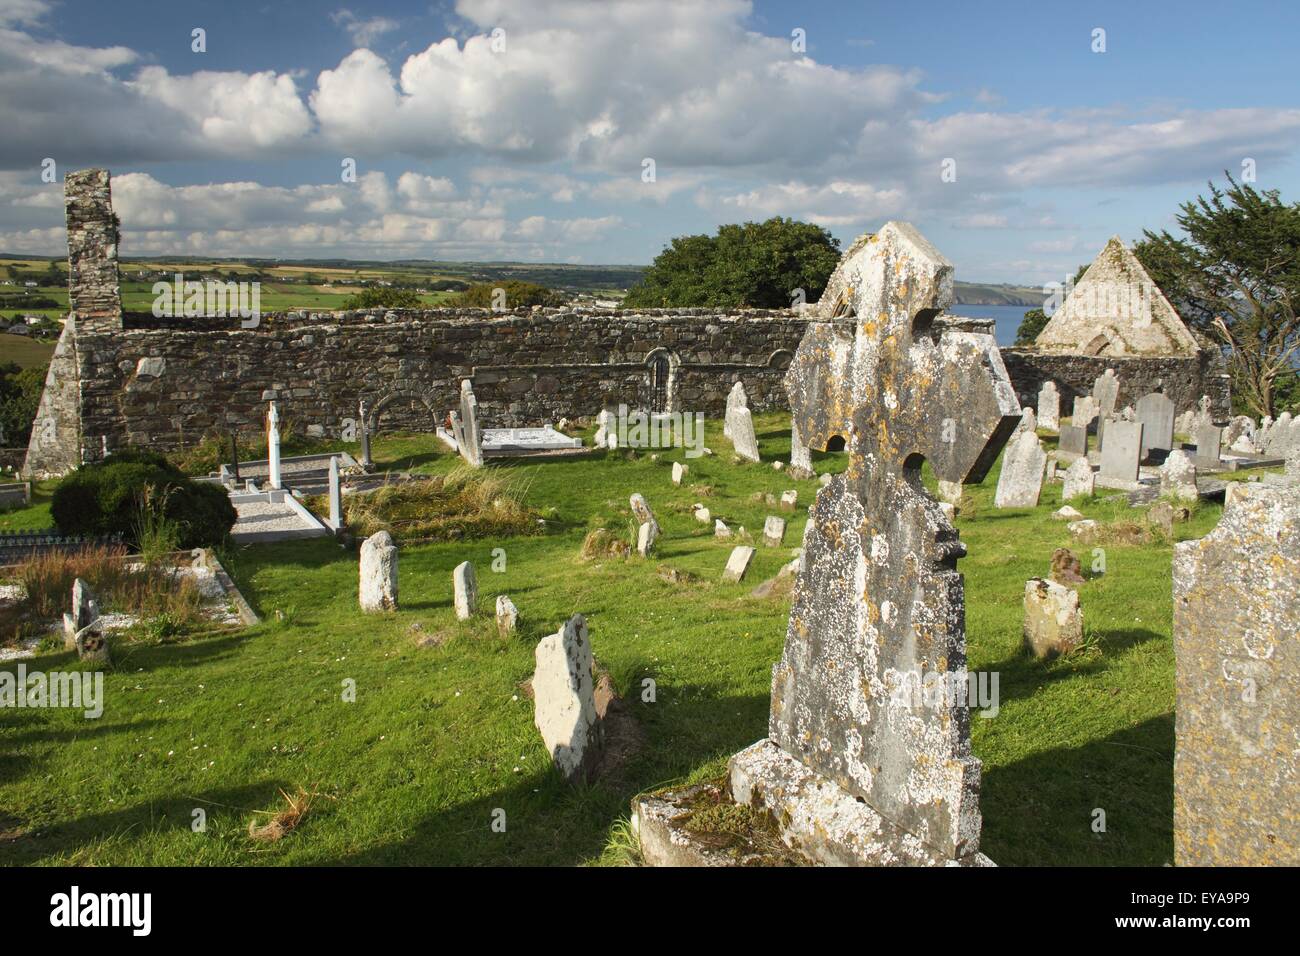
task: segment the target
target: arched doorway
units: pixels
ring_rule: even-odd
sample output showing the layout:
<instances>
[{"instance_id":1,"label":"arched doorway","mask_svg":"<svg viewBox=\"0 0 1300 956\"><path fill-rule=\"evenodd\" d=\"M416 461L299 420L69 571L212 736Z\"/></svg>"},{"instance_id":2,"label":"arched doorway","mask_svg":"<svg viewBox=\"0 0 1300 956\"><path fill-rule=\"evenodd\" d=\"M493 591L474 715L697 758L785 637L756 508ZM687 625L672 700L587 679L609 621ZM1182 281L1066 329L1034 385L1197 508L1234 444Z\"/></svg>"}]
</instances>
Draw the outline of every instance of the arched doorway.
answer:
<instances>
[{"instance_id":1,"label":"arched doorway","mask_svg":"<svg viewBox=\"0 0 1300 956\"><path fill-rule=\"evenodd\" d=\"M679 361L676 355L666 348L656 348L646 355L644 362L646 369L646 387L645 404L652 415L674 411L676 395L676 380Z\"/></svg>"}]
</instances>

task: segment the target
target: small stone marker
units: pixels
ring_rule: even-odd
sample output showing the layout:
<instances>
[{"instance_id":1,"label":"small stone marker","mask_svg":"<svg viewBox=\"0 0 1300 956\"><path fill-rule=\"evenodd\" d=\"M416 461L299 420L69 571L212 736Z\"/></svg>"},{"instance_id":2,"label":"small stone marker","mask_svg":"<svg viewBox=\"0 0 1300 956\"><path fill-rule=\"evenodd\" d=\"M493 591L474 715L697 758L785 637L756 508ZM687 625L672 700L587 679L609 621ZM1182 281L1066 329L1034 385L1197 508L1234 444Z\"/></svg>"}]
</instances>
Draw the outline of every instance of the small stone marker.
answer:
<instances>
[{"instance_id":1,"label":"small stone marker","mask_svg":"<svg viewBox=\"0 0 1300 956\"><path fill-rule=\"evenodd\" d=\"M751 414L749 409L745 407L737 407L727 411L727 422L735 453L743 459L753 462L760 462L760 457Z\"/></svg>"},{"instance_id":2,"label":"small stone marker","mask_svg":"<svg viewBox=\"0 0 1300 956\"><path fill-rule=\"evenodd\" d=\"M1098 418L1113 418L1119 391L1119 383L1114 369L1108 368L1103 374L1095 380L1092 392L1092 397L1096 404Z\"/></svg>"},{"instance_id":3,"label":"small stone marker","mask_svg":"<svg viewBox=\"0 0 1300 956\"><path fill-rule=\"evenodd\" d=\"M748 408L748 398L742 382L738 380L733 384L727 399L724 412L724 437L734 440L731 431L731 412L737 408Z\"/></svg>"},{"instance_id":4,"label":"small stone marker","mask_svg":"<svg viewBox=\"0 0 1300 956\"><path fill-rule=\"evenodd\" d=\"M473 566L468 560L456 566L453 572L454 604L457 618L461 620L469 619L475 612L477 604L477 588L476 575Z\"/></svg>"},{"instance_id":5,"label":"small stone marker","mask_svg":"<svg viewBox=\"0 0 1300 956\"><path fill-rule=\"evenodd\" d=\"M495 617L499 635L505 637L517 630L518 612L517 608L511 599L506 595L499 595L496 600Z\"/></svg>"},{"instance_id":6,"label":"small stone marker","mask_svg":"<svg viewBox=\"0 0 1300 956\"><path fill-rule=\"evenodd\" d=\"M739 582L743 580L749 565L756 551L754 547L742 545L734 548L728 560L722 576L723 582Z\"/></svg>"},{"instance_id":7,"label":"small stone marker","mask_svg":"<svg viewBox=\"0 0 1300 956\"><path fill-rule=\"evenodd\" d=\"M765 521L763 533L763 544L768 547L778 547L783 543L786 521L778 516L768 516Z\"/></svg>"},{"instance_id":8,"label":"small stone marker","mask_svg":"<svg viewBox=\"0 0 1300 956\"><path fill-rule=\"evenodd\" d=\"M648 523L653 525L656 535L660 532L660 527L645 498L639 493L635 493L630 496L629 503L638 525Z\"/></svg>"},{"instance_id":9,"label":"small stone marker","mask_svg":"<svg viewBox=\"0 0 1300 956\"><path fill-rule=\"evenodd\" d=\"M97 600L89 584L79 577L75 579L71 594L71 613L63 614L64 640L65 649L78 651L79 656L84 658L82 634L98 621L100 614Z\"/></svg>"},{"instance_id":10,"label":"small stone marker","mask_svg":"<svg viewBox=\"0 0 1300 956\"><path fill-rule=\"evenodd\" d=\"M1087 428L1076 425L1062 426L1059 430L1059 437L1058 448L1060 452L1072 455L1081 456L1087 456Z\"/></svg>"},{"instance_id":11,"label":"small stone marker","mask_svg":"<svg viewBox=\"0 0 1300 956\"><path fill-rule=\"evenodd\" d=\"M720 519L716 519L714 525L714 533L716 538L731 538L731 532L728 526Z\"/></svg>"},{"instance_id":12,"label":"small stone marker","mask_svg":"<svg viewBox=\"0 0 1300 956\"><path fill-rule=\"evenodd\" d=\"M340 531L343 526L341 491L338 456L331 456L329 467L329 527L336 532Z\"/></svg>"},{"instance_id":13,"label":"small stone marker","mask_svg":"<svg viewBox=\"0 0 1300 956\"><path fill-rule=\"evenodd\" d=\"M557 633L541 639L535 650L535 670L532 683L535 709L535 724L554 763L567 780L576 781L588 778L593 770L603 742L603 729L596 709L592 651L585 617L577 613Z\"/></svg>"},{"instance_id":14,"label":"small stone marker","mask_svg":"<svg viewBox=\"0 0 1300 956\"><path fill-rule=\"evenodd\" d=\"M1169 452L1173 446L1173 441L1175 406L1167 396L1159 393L1151 393L1139 400L1136 410L1136 419L1143 424L1142 457L1146 459L1150 451Z\"/></svg>"},{"instance_id":15,"label":"small stone marker","mask_svg":"<svg viewBox=\"0 0 1300 956\"><path fill-rule=\"evenodd\" d=\"M783 492L780 498L780 503L783 510L790 511L794 511L797 504L798 492L794 488Z\"/></svg>"},{"instance_id":16,"label":"small stone marker","mask_svg":"<svg viewBox=\"0 0 1300 956\"><path fill-rule=\"evenodd\" d=\"M1087 583L1082 576L1082 566L1078 557L1069 548L1059 548L1054 551L1051 564L1051 579L1069 587L1076 587Z\"/></svg>"},{"instance_id":17,"label":"small stone marker","mask_svg":"<svg viewBox=\"0 0 1300 956\"><path fill-rule=\"evenodd\" d=\"M1172 538L1173 534L1174 514L1174 509L1168 501L1158 500L1149 507L1146 518L1149 526L1158 530L1167 538Z\"/></svg>"},{"instance_id":18,"label":"small stone marker","mask_svg":"<svg viewBox=\"0 0 1300 956\"><path fill-rule=\"evenodd\" d=\"M398 606L398 551L388 531L380 531L365 540L360 550L360 584L359 597L361 609L368 612L396 610Z\"/></svg>"},{"instance_id":19,"label":"small stone marker","mask_svg":"<svg viewBox=\"0 0 1300 956\"><path fill-rule=\"evenodd\" d=\"M1069 505L1064 505L1052 513L1052 518L1056 520L1073 521L1082 519L1084 515L1076 509Z\"/></svg>"},{"instance_id":20,"label":"small stone marker","mask_svg":"<svg viewBox=\"0 0 1300 956\"><path fill-rule=\"evenodd\" d=\"M708 524L713 518L709 509L700 505L693 509L693 514L696 520L701 523Z\"/></svg>"},{"instance_id":21,"label":"small stone marker","mask_svg":"<svg viewBox=\"0 0 1300 956\"><path fill-rule=\"evenodd\" d=\"M941 502L955 505L959 503L963 493L963 485L959 482L953 482L942 480L938 480L938 495Z\"/></svg>"},{"instance_id":22,"label":"small stone marker","mask_svg":"<svg viewBox=\"0 0 1300 956\"><path fill-rule=\"evenodd\" d=\"M1039 392L1036 409L1039 427L1046 430L1059 431L1060 423L1059 417L1060 407L1060 397L1054 382L1049 380L1043 384Z\"/></svg>"},{"instance_id":23,"label":"small stone marker","mask_svg":"<svg viewBox=\"0 0 1300 956\"><path fill-rule=\"evenodd\" d=\"M638 526L638 534L636 550L639 555L643 557L648 557L651 553L654 547L657 536L656 532L655 525L650 522L645 522Z\"/></svg>"},{"instance_id":24,"label":"small stone marker","mask_svg":"<svg viewBox=\"0 0 1300 956\"><path fill-rule=\"evenodd\" d=\"M1092 466L1087 458L1080 456L1065 471L1062 495L1062 501L1068 501L1080 497L1084 497L1092 495L1095 489L1095 477Z\"/></svg>"},{"instance_id":25,"label":"small stone marker","mask_svg":"<svg viewBox=\"0 0 1300 956\"><path fill-rule=\"evenodd\" d=\"M1023 418L1021 429L1006 447L995 495L995 508L1035 507L1039 500L1047 456L1035 432L1027 427Z\"/></svg>"},{"instance_id":26,"label":"small stone marker","mask_svg":"<svg viewBox=\"0 0 1300 956\"><path fill-rule=\"evenodd\" d=\"M1136 482L1139 475L1143 427L1141 423L1112 420L1107 423L1105 430L1105 439L1101 454L1101 463L1100 472L1103 477L1130 482Z\"/></svg>"},{"instance_id":27,"label":"small stone marker","mask_svg":"<svg viewBox=\"0 0 1300 956\"><path fill-rule=\"evenodd\" d=\"M593 447L602 448L607 447L609 435L616 426L614 412L608 408L602 408L596 419L597 429L593 438Z\"/></svg>"},{"instance_id":28,"label":"small stone marker","mask_svg":"<svg viewBox=\"0 0 1300 956\"><path fill-rule=\"evenodd\" d=\"M1295 489L1234 482L1218 526L1205 537L1173 546L1173 635L1176 666L1174 785L1174 863L1178 866L1294 866L1300 863L1300 828L1295 820L1300 800L1300 774L1296 754L1296 728L1300 726L1300 505Z\"/></svg>"},{"instance_id":29,"label":"small stone marker","mask_svg":"<svg viewBox=\"0 0 1300 956\"><path fill-rule=\"evenodd\" d=\"M674 462L672 466L672 475L671 480L674 485L680 485L684 477L688 471L688 466L678 462Z\"/></svg>"},{"instance_id":30,"label":"small stone marker","mask_svg":"<svg viewBox=\"0 0 1300 956\"><path fill-rule=\"evenodd\" d=\"M1160 471L1160 494L1177 500L1194 501L1199 498L1199 491L1196 482L1196 468L1192 457L1184 451L1178 450L1170 453Z\"/></svg>"},{"instance_id":31,"label":"small stone marker","mask_svg":"<svg viewBox=\"0 0 1300 956\"><path fill-rule=\"evenodd\" d=\"M1068 653L1082 642L1082 620L1078 592L1054 581L1035 578L1027 581L1025 592L1023 634L1025 641L1037 657L1042 658Z\"/></svg>"}]
</instances>

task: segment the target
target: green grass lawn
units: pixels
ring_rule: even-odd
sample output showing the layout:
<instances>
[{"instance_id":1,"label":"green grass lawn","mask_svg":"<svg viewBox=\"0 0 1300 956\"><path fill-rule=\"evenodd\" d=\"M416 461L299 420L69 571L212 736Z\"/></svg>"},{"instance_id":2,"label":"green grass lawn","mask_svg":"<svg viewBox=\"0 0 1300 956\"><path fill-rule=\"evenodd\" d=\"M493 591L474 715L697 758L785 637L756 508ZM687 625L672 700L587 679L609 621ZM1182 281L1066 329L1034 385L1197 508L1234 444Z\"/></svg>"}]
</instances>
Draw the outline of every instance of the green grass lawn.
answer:
<instances>
[{"instance_id":1,"label":"green grass lawn","mask_svg":"<svg viewBox=\"0 0 1300 956\"><path fill-rule=\"evenodd\" d=\"M357 556L322 540L244 548L226 556L227 566L265 622L246 631L165 646L119 644L106 682L107 710L96 722L68 710L0 710L0 862L57 864L563 864L619 861L630 797L644 790L721 775L729 755L766 735L770 673L784 640L788 598L753 599L748 592L791 558L817 487L761 465L734 465L719 423L710 423L707 442L719 455L694 459L682 488L670 484L670 464L682 451L626 458L622 453L501 465L527 484L527 503L552 515L544 537L406 546L401 554L401 612L372 618L357 611ZM983 762L984 851L1001 864L1162 864L1172 860L1173 669L1169 543L1105 547L1106 573L1080 590L1088 640L1085 651L1045 665L1019 650L1025 579L1047 573L1054 548L1072 544L1064 523L1051 520L1061 486L1048 484L1040 508L997 512L992 506L996 468L957 523L970 552L964 561L970 667L1000 674L1000 711L993 719L972 718L973 747ZM532 703L519 685L532 675L534 643L577 611L587 615L596 656L625 697L643 732L643 746L610 778L576 789L559 780L532 724ZM798 487L799 503L780 549L759 548L745 583L726 585L718 579L733 542L720 541L688 511L699 500L730 525L758 532L770 508L750 496ZM645 493L665 531L654 559L582 563L576 555L585 532L594 526L627 527L629 493ZM388 467L442 473L457 461L428 435L378 439L374 457ZM278 843L253 842L246 832L300 787L317 794L300 827ZM470 625L454 623L451 569L467 558L477 565L482 616ZM788 414L756 416L764 458L789 460ZM490 611L498 593L509 593L521 611L521 631L513 640L497 638ZM1200 536L1217 522L1218 506L1202 506L1176 536ZM1121 503L1076 504L1089 517L1112 521L1137 515ZM30 670L78 667L60 652L26 662ZM438 648L418 649L416 636L446 630L453 636ZM656 573L664 566L692 572L698 579L670 585ZM843 454L818 459L820 470L841 470ZM657 684L656 702L640 701L645 677ZM206 811L206 833L190 830L195 809ZM1106 833L1091 830L1096 808L1106 811ZM497 547L506 550L505 572L490 570ZM506 811L506 833L490 827L497 808ZM1095 560L1090 547L1075 547L1086 568ZM356 703L341 699L348 680L355 681Z\"/></svg>"},{"instance_id":2,"label":"green grass lawn","mask_svg":"<svg viewBox=\"0 0 1300 956\"><path fill-rule=\"evenodd\" d=\"M46 342L36 340L28 336L10 334L6 332L0 332L0 363L12 362L23 368L48 365L55 350L56 338Z\"/></svg>"}]
</instances>

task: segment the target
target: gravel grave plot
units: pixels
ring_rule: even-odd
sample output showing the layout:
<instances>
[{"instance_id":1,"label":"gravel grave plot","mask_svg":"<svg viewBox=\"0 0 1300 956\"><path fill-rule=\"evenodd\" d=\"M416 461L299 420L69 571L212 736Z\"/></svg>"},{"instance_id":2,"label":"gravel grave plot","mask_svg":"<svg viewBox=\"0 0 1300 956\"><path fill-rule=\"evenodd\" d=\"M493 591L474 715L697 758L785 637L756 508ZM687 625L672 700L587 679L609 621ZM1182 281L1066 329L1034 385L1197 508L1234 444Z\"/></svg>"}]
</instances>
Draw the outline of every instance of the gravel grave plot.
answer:
<instances>
[{"instance_id":1,"label":"gravel grave plot","mask_svg":"<svg viewBox=\"0 0 1300 956\"><path fill-rule=\"evenodd\" d=\"M326 533L323 529L309 525L285 503L276 503L264 500L236 502L237 520L230 534L236 542L245 543L321 536Z\"/></svg>"}]
</instances>

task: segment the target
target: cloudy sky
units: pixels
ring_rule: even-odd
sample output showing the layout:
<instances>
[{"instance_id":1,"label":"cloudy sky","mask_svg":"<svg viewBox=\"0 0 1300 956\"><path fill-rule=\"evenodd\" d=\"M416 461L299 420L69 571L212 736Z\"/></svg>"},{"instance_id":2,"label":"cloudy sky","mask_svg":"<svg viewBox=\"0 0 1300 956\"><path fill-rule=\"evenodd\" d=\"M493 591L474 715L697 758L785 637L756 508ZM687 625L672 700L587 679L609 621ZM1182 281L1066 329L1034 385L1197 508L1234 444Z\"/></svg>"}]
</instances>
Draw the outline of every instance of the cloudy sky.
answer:
<instances>
[{"instance_id":1,"label":"cloudy sky","mask_svg":"<svg viewBox=\"0 0 1300 956\"><path fill-rule=\"evenodd\" d=\"M820 222L846 243L892 217L913 221L956 263L959 279L1042 283L1071 273L1114 233L1132 241L1144 227L1169 226L1178 203L1251 160L1258 185L1300 199L1300 103L1292 50L1300 31L1300 5L1293 2L1054 2L743 2L739 0L415 0L154 2L147 0L0 0L0 252L64 253L60 185L42 182L42 161L53 158L58 173L91 165L110 167L127 256L157 253L302 257L492 259L645 264L674 236L779 214ZM204 29L206 51L195 52L194 29ZM356 164L355 182L343 181L348 160Z\"/></svg>"}]
</instances>

